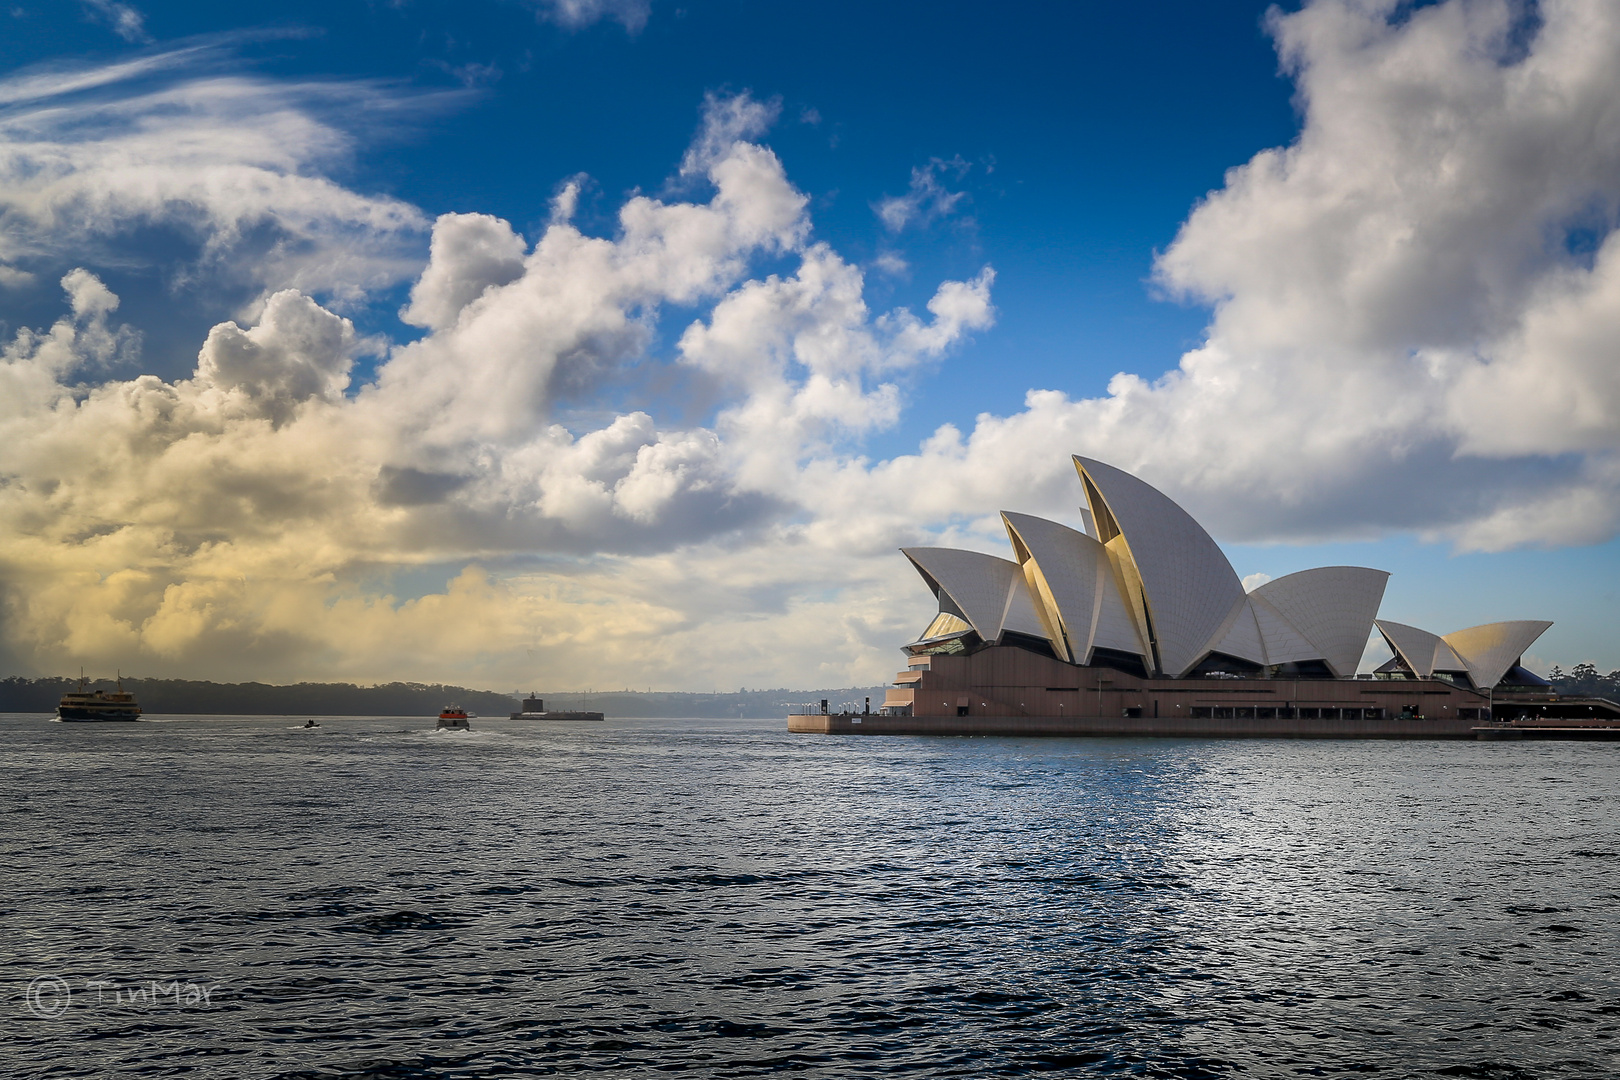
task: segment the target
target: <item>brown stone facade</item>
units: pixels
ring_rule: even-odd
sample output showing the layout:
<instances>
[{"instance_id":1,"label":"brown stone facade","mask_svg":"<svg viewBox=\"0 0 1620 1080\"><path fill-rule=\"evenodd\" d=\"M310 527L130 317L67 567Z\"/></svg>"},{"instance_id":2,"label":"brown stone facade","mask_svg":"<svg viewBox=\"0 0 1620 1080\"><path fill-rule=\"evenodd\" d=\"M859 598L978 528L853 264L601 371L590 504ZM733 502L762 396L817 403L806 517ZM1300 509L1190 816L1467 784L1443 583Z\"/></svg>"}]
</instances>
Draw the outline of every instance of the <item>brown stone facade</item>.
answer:
<instances>
[{"instance_id":1,"label":"brown stone facade","mask_svg":"<svg viewBox=\"0 0 1620 1080\"><path fill-rule=\"evenodd\" d=\"M1188 722L1199 729L1208 721L1408 720L1456 725L1464 731L1489 718L1488 695L1441 680L1234 678L1150 679L1106 667L1080 667L1015 646L992 646L967 654L939 654L911 658L909 669L900 673L883 706L889 718L1077 718Z\"/></svg>"}]
</instances>

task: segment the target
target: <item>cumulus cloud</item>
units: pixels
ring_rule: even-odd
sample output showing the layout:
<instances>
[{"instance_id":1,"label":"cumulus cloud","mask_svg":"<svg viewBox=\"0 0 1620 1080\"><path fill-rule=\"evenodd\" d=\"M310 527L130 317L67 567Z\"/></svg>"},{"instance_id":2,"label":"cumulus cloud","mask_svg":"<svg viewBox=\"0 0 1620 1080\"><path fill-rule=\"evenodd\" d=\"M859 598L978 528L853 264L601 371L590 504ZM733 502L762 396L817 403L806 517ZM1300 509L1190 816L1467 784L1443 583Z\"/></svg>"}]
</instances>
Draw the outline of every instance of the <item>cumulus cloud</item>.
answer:
<instances>
[{"instance_id":1,"label":"cumulus cloud","mask_svg":"<svg viewBox=\"0 0 1620 1080\"><path fill-rule=\"evenodd\" d=\"M353 325L293 290L284 290L269 297L259 324L245 331L233 322L220 323L211 330L198 357L195 379L200 386L240 397L248 410L269 419L277 426L288 421L300 404L313 399L336 402L346 387L356 341Z\"/></svg>"},{"instance_id":2,"label":"cumulus cloud","mask_svg":"<svg viewBox=\"0 0 1620 1080\"><path fill-rule=\"evenodd\" d=\"M1620 195L1620 10L1595 0L1541 4L1538 19L1516 4L1458 0L1410 9L1394 3L1319 0L1269 23L1303 110L1302 132L1290 146L1260 152L1196 207L1156 266L1162 288L1214 307L1204 342L1158 378L1121 372L1103 397L1077 400L1059 391L1032 392L1022 414L983 417L968 436L946 430L917 454L873 470L908 478L896 494L918 514L940 512L937 495L988 512L992 477L1008 478L1001 497L1037 508L1066 506L1063 461L1032 471L1021 461L1037 445L1088 453L1134 471L1170 492L1228 540L1304 540L1373 536L1399 529L1468 549L1589 543L1611 537L1620 523L1617 456L1620 452L1620 367L1614 361Z\"/></svg>"},{"instance_id":3,"label":"cumulus cloud","mask_svg":"<svg viewBox=\"0 0 1620 1080\"><path fill-rule=\"evenodd\" d=\"M428 266L412 287L409 304L399 314L406 323L436 330L451 325L468 304L491 287L508 284L523 274L526 249L523 238L514 232L508 222L483 214L445 214L434 224ZM558 199L567 198L570 208L578 188L569 188Z\"/></svg>"},{"instance_id":4,"label":"cumulus cloud","mask_svg":"<svg viewBox=\"0 0 1620 1080\"><path fill-rule=\"evenodd\" d=\"M107 369L119 361L133 359L139 350L140 334L127 327L109 328L106 317L118 307L118 299L96 276L82 268L75 268L60 280L72 314L61 318L45 333L22 327L0 353L0 420L25 417L37 411L52 409L71 396L71 383L85 373Z\"/></svg>"},{"instance_id":5,"label":"cumulus cloud","mask_svg":"<svg viewBox=\"0 0 1620 1080\"><path fill-rule=\"evenodd\" d=\"M526 440L558 400L579 396L641 354L650 340L650 324L662 304L714 301L743 276L753 255L797 251L809 231L805 197L789 183L775 154L739 133L756 130L767 110L744 97L712 102L682 171L698 170L713 190L708 202L667 201L636 195L621 207L615 239L587 236L565 218L554 219L521 262L521 273L499 284L493 279L513 273L521 243L504 223L448 216L436 225L433 255L405 314L411 319L434 320L442 331L397 350L363 398L407 416L421 443L444 449L473 437L505 442Z\"/></svg>"},{"instance_id":6,"label":"cumulus cloud","mask_svg":"<svg viewBox=\"0 0 1620 1080\"><path fill-rule=\"evenodd\" d=\"M931 362L993 319L990 270L966 282L942 282L923 312L867 310L862 272L810 237L807 201L758 137L777 110L746 96L711 99L674 184L699 196L627 199L612 236L585 235L561 207L531 246L503 220L476 214L442 215L402 316L428 333L390 350L364 386L348 385L359 340L351 323L295 289L273 292L252 324L220 323L207 335L190 378L74 383L117 310L117 297L82 269L62 279L70 312L49 333L19 333L0 376L28 389L0 432L0 582L13 613L11 647L44 667L86 657L221 675L251 656L259 677L408 675L412 664L484 665L485 677L528 682L541 668L571 674L643 647L669 659L642 663L644 677L670 684L694 677L692 656L715 633L752 655L771 634L727 631L725 597L750 610L801 611L800 569L819 562L832 574L840 544L803 537L800 464L898 415L897 373ZM725 398L707 426L669 426L642 410L565 426L558 413L630 368L663 362L674 377L709 379ZM847 664L882 620L864 603L827 621L813 681L844 681L818 665ZM404 567L459 565L443 591L398 599L365 585ZM658 319L669 304L700 310L664 360L649 352ZM760 257L797 262L791 275L748 276ZM762 553L785 543L799 552L794 564ZM431 640L466 619L454 645Z\"/></svg>"},{"instance_id":7,"label":"cumulus cloud","mask_svg":"<svg viewBox=\"0 0 1620 1080\"><path fill-rule=\"evenodd\" d=\"M61 284L68 296L70 307L75 317L80 319L104 317L118 308L119 300L95 275L82 268L75 268L62 279Z\"/></svg>"},{"instance_id":8,"label":"cumulus cloud","mask_svg":"<svg viewBox=\"0 0 1620 1080\"><path fill-rule=\"evenodd\" d=\"M1297 80L1306 122L1294 145L1258 154L1197 208L1157 266L1163 285L1216 306L1207 342L1158 383L1120 379L1108 404L1145 433L1188 432L1159 451L1128 437L1120 457L1180 489L1215 488L1227 508L1215 520L1241 535L1300 534L1335 523L1329 505L1349 505L1369 527L1413 527L1472 548L1593 541L1614 533L1613 460L1620 447L1617 366L1594 343L1614 327L1620 308L1614 277L1620 246L1613 229L1620 202L1620 14L1611 5L1574 0L1540 5L1539 23L1519 4L1457 1L1405 11L1394 5L1327 0L1270 20L1285 65ZM1557 503L1559 514L1522 515L1513 508ZM1593 243L1595 256L1581 253L1576 238Z\"/></svg>"}]
</instances>

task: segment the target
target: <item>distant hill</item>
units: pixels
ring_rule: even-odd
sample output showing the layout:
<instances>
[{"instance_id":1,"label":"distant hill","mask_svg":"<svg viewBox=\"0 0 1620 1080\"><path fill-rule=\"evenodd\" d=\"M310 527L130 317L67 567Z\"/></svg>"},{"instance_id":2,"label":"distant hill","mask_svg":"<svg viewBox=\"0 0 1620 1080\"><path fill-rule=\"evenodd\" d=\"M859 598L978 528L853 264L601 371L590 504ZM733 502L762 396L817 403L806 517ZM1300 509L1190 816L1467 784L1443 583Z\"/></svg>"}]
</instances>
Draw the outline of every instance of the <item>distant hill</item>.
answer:
<instances>
[{"instance_id":1,"label":"distant hill","mask_svg":"<svg viewBox=\"0 0 1620 1080\"><path fill-rule=\"evenodd\" d=\"M365 687L342 683L305 683L283 686L254 683L224 684L203 681L123 678L124 688L134 693L143 710L150 714L431 716L451 702L484 716L504 716L518 709L520 696L435 684L394 683ZM549 710L597 710L609 717L785 717L790 707L817 704L825 697L834 711L849 702L859 709L870 696L874 712L883 701L884 686L796 691L782 689L718 693L639 692L626 690L595 693L539 693ZM65 678L28 679L14 676L0 680L0 712L53 713L63 693L77 688L78 680ZM107 679L91 682L91 689L112 690L114 684Z\"/></svg>"}]
</instances>

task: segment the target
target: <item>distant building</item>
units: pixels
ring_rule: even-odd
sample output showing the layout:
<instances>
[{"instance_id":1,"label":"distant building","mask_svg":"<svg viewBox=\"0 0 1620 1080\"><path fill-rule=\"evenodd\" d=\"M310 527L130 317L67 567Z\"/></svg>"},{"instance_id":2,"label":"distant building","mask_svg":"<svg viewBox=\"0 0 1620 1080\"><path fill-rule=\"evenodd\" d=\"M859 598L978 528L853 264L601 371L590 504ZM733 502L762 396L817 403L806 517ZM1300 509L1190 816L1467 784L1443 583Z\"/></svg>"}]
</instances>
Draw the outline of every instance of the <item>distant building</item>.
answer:
<instances>
[{"instance_id":1,"label":"distant building","mask_svg":"<svg viewBox=\"0 0 1620 1080\"><path fill-rule=\"evenodd\" d=\"M1289 721L1287 734L1348 734L1343 722L1442 721L1461 730L1489 718L1493 690L1545 688L1545 682L1520 667L1521 654L1552 624L1545 621L1501 622L1440 635L1376 618L1389 573L1360 567L1322 567L1274 579L1248 593L1215 541L1188 513L1158 490L1118 468L1075 456L1085 502L1079 529L1017 512L1002 514L1014 558L1006 559L966 550L924 547L903 549L937 599L939 612L906 651L908 662L880 710L888 717L1070 717L1218 721L1246 733L1261 733L1249 721ZM1356 670L1375 625L1396 655L1371 676L1356 677Z\"/></svg>"}]
</instances>

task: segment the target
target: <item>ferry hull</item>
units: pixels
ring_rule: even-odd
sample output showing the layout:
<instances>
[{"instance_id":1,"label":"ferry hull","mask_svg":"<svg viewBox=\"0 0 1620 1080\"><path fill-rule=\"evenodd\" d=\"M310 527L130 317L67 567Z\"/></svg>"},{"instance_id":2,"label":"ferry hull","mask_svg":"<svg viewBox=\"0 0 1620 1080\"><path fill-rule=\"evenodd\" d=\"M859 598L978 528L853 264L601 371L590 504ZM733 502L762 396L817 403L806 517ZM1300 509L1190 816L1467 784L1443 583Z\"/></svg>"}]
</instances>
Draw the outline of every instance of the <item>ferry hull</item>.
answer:
<instances>
[{"instance_id":1,"label":"ferry hull","mask_svg":"<svg viewBox=\"0 0 1620 1080\"><path fill-rule=\"evenodd\" d=\"M510 718L516 720L522 719L560 721L602 721L606 718L603 713L587 711L555 711L553 712L516 712L511 714Z\"/></svg>"},{"instance_id":2,"label":"ferry hull","mask_svg":"<svg viewBox=\"0 0 1620 1080\"><path fill-rule=\"evenodd\" d=\"M133 710L112 710L62 706L57 711L58 719L67 722L126 722L139 720L141 714L138 708Z\"/></svg>"}]
</instances>

